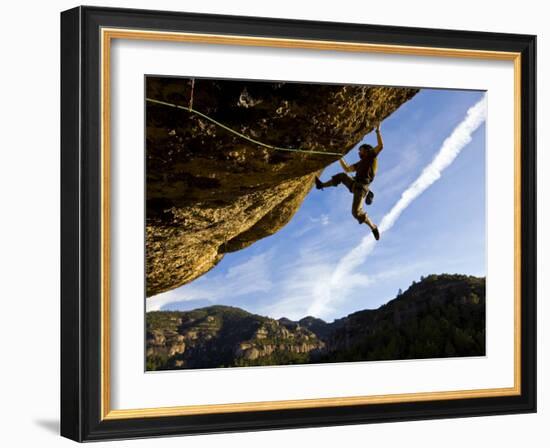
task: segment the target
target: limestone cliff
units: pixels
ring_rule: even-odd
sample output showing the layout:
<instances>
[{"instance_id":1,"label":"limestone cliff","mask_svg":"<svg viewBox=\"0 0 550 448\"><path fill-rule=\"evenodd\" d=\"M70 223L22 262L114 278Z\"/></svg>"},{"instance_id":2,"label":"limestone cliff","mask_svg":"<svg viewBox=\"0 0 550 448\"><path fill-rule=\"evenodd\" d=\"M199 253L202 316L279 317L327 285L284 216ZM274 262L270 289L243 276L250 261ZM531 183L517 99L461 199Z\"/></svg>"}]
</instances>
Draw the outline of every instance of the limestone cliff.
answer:
<instances>
[{"instance_id":1,"label":"limestone cliff","mask_svg":"<svg viewBox=\"0 0 550 448\"><path fill-rule=\"evenodd\" d=\"M306 363L311 355L324 349L325 345L314 333L296 323L288 325L284 322L249 313L238 308L218 305L186 312L147 312L147 370L199 368L210 368L234 366L268 365Z\"/></svg>"},{"instance_id":2,"label":"limestone cliff","mask_svg":"<svg viewBox=\"0 0 550 448\"><path fill-rule=\"evenodd\" d=\"M182 110L146 103L146 250L147 296L176 288L204 274L219 262L225 253L239 250L278 231L290 220L311 188L315 174L336 160L337 156L276 152L248 142L197 116ZM346 154L379 121L385 118L416 93L415 89L377 87L354 85L324 85L276 82L224 81L197 79L194 87L193 104L194 108L255 139L272 145ZM188 79L147 77L146 97L188 106L192 86Z\"/></svg>"}]
</instances>

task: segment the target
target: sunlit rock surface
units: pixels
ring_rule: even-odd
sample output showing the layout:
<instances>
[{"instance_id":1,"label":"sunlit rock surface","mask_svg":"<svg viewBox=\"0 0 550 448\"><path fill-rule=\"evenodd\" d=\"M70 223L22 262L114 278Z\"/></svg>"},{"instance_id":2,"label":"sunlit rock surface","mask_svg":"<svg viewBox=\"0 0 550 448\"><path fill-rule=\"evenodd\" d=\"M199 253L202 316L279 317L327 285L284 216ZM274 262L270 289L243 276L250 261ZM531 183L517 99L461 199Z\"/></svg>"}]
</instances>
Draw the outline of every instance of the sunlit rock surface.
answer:
<instances>
[{"instance_id":1,"label":"sunlit rock surface","mask_svg":"<svg viewBox=\"0 0 550 448\"><path fill-rule=\"evenodd\" d=\"M189 112L147 102L146 115L146 250L147 296L170 290L187 283L206 273L220 261L225 253L239 250L278 231L290 220L311 188L315 174L336 160L338 156L320 155L274 151L249 142ZM271 145L345 154L382 120L417 93L416 89L272 82L215 81L198 79L194 86L193 107L247 136ZM146 97L188 106L192 85L188 79L164 78L147 78Z\"/></svg>"}]
</instances>

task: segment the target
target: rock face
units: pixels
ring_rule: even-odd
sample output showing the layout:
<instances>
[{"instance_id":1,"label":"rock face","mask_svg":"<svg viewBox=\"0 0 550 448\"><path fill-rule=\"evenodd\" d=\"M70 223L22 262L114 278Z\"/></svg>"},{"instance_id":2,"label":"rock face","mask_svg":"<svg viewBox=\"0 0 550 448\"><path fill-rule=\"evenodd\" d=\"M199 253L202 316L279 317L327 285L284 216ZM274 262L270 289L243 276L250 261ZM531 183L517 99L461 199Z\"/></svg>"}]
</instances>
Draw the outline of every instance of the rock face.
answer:
<instances>
[{"instance_id":1,"label":"rock face","mask_svg":"<svg viewBox=\"0 0 550 448\"><path fill-rule=\"evenodd\" d=\"M272 151L238 137L194 114L165 106L146 103L146 245L147 297L175 288L191 281L204 274L219 262L225 253L239 250L276 232L290 220L311 188L315 174L339 158L334 156ZM193 107L230 127L255 139L271 145L345 154L380 121L417 93L415 89L274 82L217 81L197 79L194 86ZM147 97L187 106L191 95L190 79L148 77L146 83Z\"/></svg>"},{"instance_id":2,"label":"rock face","mask_svg":"<svg viewBox=\"0 0 550 448\"><path fill-rule=\"evenodd\" d=\"M147 369L152 370L316 363L452 357L457 356L481 356L485 354L485 279L460 275L429 275L393 300L375 310L362 310L330 323L310 316L297 321L282 318L277 320L252 314L238 308L223 306L215 306L184 312L159 311L147 313Z\"/></svg>"},{"instance_id":3,"label":"rock face","mask_svg":"<svg viewBox=\"0 0 550 448\"><path fill-rule=\"evenodd\" d=\"M276 320L252 314L238 308L223 306L214 306L186 312L151 312L147 314L147 370L155 370L185 368L210 368L228 366L242 366L299 363L307 362L309 355L324 348L325 344L314 333L298 325L289 328Z\"/></svg>"}]
</instances>

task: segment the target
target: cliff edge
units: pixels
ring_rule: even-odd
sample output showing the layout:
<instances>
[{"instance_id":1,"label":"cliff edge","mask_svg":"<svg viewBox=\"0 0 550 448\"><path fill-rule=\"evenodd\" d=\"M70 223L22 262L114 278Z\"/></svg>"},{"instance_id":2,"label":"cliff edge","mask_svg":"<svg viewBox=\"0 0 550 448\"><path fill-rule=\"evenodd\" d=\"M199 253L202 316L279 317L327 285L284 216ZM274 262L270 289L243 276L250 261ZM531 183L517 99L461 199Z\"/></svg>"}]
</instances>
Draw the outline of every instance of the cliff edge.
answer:
<instances>
[{"instance_id":1,"label":"cliff edge","mask_svg":"<svg viewBox=\"0 0 550 448\"><path fill-rule=\"evenodd\" d=\"M242 249L260 239L273 234L289 222L312 186L314 177L318 172L339 158L332 156L274 151L249 142L194 114L157 104L146 103L146 269L148 297L181 286L204 274L217 264L226 253ZM193 91L193 107L243 134L271 145L345 154L380 122L417 93L416 89L377 87L357 85L323 85L281 82L260 82L196 79ZM147 77L146 93L149 98L187 106L191 95L190 79Z\"/></svg>"}]
</instances>

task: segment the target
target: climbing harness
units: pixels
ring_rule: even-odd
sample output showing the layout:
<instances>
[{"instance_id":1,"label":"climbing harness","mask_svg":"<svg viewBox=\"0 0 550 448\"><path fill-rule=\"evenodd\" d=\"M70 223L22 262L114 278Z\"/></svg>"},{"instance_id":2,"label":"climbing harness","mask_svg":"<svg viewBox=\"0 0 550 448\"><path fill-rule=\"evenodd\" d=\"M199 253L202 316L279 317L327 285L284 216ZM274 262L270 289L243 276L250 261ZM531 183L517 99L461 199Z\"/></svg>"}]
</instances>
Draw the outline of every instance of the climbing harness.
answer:
<instances>
[{"instance_id":1,"label":"climbing harness","mask_svg":"<svg viewBox=\"0 0 550 448\"><path fill-rule=\"evenodd\" d=\"M306 150L298 148L285 148L267 144L254 139L227 126L223 124L211 117L193 108L193 101L194 79L192 85L192 91L189 103L189 107L166 102L150 98L146 98L146 101L151 103L184 110L190 113L195 114L236 135L243 139L255 144L272 150L290 152L296 152L313 154L337 156L342 157L341 153L322 151Z\"/></svg>"}]
</instances>

